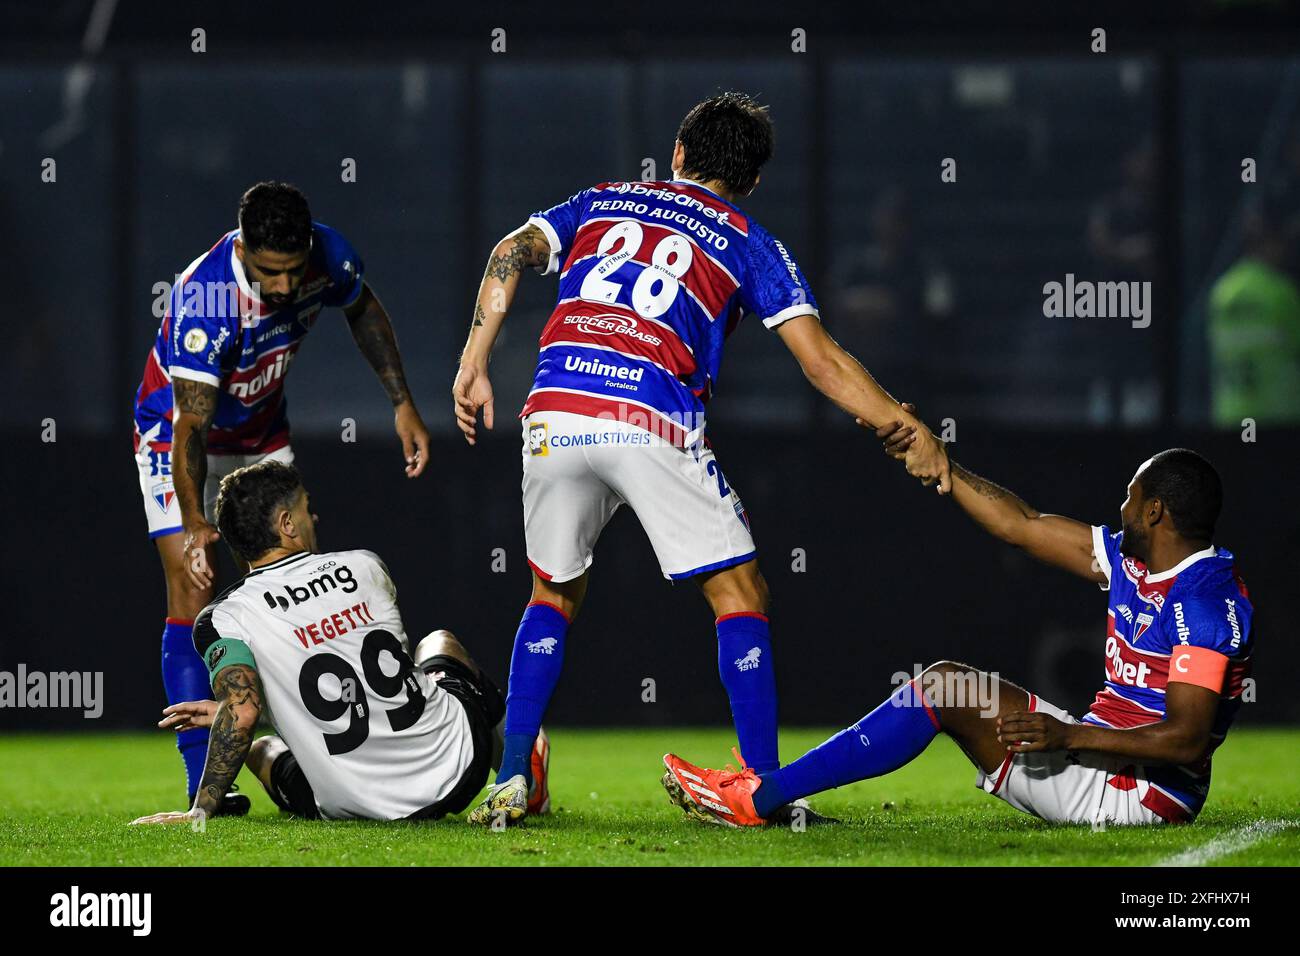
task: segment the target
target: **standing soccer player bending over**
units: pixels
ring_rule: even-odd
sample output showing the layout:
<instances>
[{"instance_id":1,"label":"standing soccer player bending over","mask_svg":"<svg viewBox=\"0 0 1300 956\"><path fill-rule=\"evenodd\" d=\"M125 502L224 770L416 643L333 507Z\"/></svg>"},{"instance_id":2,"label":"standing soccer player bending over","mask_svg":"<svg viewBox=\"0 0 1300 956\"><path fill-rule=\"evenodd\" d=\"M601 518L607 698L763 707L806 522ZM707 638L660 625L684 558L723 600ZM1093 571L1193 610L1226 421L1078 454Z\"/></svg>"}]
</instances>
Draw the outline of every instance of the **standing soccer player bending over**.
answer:
<instances>
[{"instance_id":1,"label":"standing soccer player bending over","mask_svg":"<svg viewBox=\"0 0 1300 956\"><path fill-rule=\"evenodd\" d=\"M769 113L746 96L727 92L696 105L681 123L672 155L672 181L600 183L533 217L496 246L486 268L453 391L455 414L468 443L475 444L478 412L489 429L495 419L488 360L526 266L560 276L558 302L542 333L534 384L523 410L523 497L527 555L533 574L532 596L515 637L507 702L505 755L496 785L469 820L485 825L502 809L511 822L525 815L533 741L560 674L568 628L582 604L596 541L617 507L630 505L652 543L665 578L696 580L716 619L719 672L728 695L741 750L752 766L766 771L778 767L777 705L767 612L768 595L744 508L704 437L704 409L717 381L725 339L747 313L776 332L816 388L853 416L875 425L901 418L917 430L906 456L909 473L949 489L946 459L937 440L824 331L809 285L788 250L735 204L754 190L773 143Z\"/></svg>"},{"instance_id":2,"label":"standing soccer player bending over","mask_svg":"<svg viewBox=\"0 0 1300 956\"><path fill-rule=\"evenodd\" d=\"M249 189L240 200L237 230L231 230L184 271L172 289L154 346L148 356L135 404L135 455L150 537L155 540L166 577L167 613L162 642L162 676L168 700L172 704L206 695L206 672L192 645L193 620L213 598L216 530L211 521L219 480L239 467L265 460L293 462L283 385L292 359L324 307L342 309L358 347L374 370L391 400L409 478L419 476L427 466L429 436L409 391L389 317L363 277L362 259L338 231L313 220L305 196L287 183L262 182ZM208 730L196 727L176 737L186 770L188 799L194 799L208 744ZM232 793L221 812L247 812L248 798Z\"/></svg>"},{"instance_id":3,"label":"standing soccer player bending over","mask_svg":"<svg viewBox=\"0 0 1300 956\"><path fill-rule=\"evenodd\" d=\"M919 756L939 732L948 734L980 770L976 784L1016 808L1051 822L1137 824L1192 821L1200 811L1209 791L1211 754L1223 740L1241 704L1242 684L1250 669L1252 607L1229 552L1211 543L1222 500L1220 477L1206 459L1187 449L1170 449L1142 463L1129 484L1119 532L1036 511L1008 491L952 464L953 500L988 532L1038 558L1108 589L1105 684L1081 721L1004 679L953 662L936 663L859 721L784 768L770 772L709 770L666 754L664 784L673 802L700 820L736 826L765 824L775 808L793 799L894 771ZM897 421L876 431L896 457L913 440L910 427ZM993 688L992 705L952 699L946 690L959 684Z\"/></svg>"}]
</instances>

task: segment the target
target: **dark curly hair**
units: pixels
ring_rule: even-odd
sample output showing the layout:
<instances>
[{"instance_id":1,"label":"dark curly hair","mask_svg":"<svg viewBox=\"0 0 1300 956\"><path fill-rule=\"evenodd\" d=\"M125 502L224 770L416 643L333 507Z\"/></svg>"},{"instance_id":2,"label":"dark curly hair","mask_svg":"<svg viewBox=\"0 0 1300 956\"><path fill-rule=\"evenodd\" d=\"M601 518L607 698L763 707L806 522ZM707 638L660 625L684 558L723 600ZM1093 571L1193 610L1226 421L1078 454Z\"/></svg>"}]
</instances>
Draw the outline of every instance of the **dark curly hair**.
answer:
<instances>
[{"instance_id":1,"label":"dark curly hair","mask_svg":"<svg viewBox=\"0 0 1300 956\"><path fill-rule=\"evenodd\" d=\"M1212 541L1222 505L1223 491L1221 479L1213 465L1200 454L1185 448L1173 448L1157 453L1138 477L1144 500L1159 499L1170 515L1176 531L1186 539Z\"/></svg>"},{"instance_id":2,"label":"dark curly hair","mask_svg":"<svg viewBox=\"0 0 1300 956\"><path fill-rule=\"evenodd\" d=\"M760 106L748 95L736 92L724 92L699 103L690 110L680 124L677 135L685 150L683 174L693 179L720 181L737 194L747 194L756 184L761 167L772 157L774 140L773 126L767 106Z\"/></svg>"},{"instance_id":3,"label":"dark curly hair","mask_svg":"<svg viewBox=\"0 0 1300 956\"><path fill-rule=\"evenodd\" d=\"M312 218L306 196L291 184L267 181L258 183L246 191L241 198L238 215L241 237L246 246L254 251L265 250L284 253L297 253L310 247L312 234Z\"/></svg>"},{"instance_id":4,"label":"dark curly hair","mask_svg":"<svg viewBox=\"0 0 1300 956\"><path fill-rule=\"evenodd\" d=\"M249 564L280 544L280 537L272 521L279 512L292 507L302 486L300 474L293 466L274 461L263 461L234 471L222 479L215 509L217 527L226 543L237 557Z\"/></svg>"}]
</instances>

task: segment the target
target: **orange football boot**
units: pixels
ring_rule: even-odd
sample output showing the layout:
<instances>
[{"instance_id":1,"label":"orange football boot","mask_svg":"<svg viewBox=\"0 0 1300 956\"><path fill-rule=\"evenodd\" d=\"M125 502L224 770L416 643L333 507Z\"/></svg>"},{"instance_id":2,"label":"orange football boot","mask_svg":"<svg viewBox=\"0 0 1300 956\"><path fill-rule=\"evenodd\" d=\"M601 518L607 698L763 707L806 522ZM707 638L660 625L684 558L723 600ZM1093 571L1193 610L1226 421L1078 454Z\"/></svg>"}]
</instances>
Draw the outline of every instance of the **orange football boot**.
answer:
<instances>
[{"instance_id":1,"label":"orange football boot","mask_svg":"<svg viewBox=\"0 0 1300 956\"><path fill-rule=\"evenodd\" d=\"M540 727L531 758L532 785L528 793L527 813L531 815L548 813L550 809L550 799L548 783L550 746L548 734Z\"/></svg>"},{"instance_id":2,"label":"orange football boot","mask_svg":"<svg viewBox=\"0 0 1300 956\"><path fill-rule=\"evenodd\" d=\"M733 753L742 768L738 771L729 765L725 770L708 769L693 765L672 754L667 754L663 757L667 771L661 779L671 801L689 815L703 822L735 827L760 826L769 822L758 815L753 802L753 794L762 783L756 772L747 767L737 751L733 747Z\"/></svg>"}]
</instances>

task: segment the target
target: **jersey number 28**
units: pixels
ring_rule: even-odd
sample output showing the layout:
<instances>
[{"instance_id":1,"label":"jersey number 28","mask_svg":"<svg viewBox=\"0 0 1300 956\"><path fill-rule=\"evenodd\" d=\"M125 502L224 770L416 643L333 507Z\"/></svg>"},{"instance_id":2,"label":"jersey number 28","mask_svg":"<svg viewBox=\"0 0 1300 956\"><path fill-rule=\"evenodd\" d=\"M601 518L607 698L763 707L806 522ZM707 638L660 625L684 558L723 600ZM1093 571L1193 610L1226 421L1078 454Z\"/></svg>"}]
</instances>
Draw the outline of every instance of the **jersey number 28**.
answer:
<instances>
[{"instance_id":1,"label":"jersey number 28","mask_svg":"<svg viewBox=\"0 0 1300 956\"><path fill-rule=\"evenodd\" d=\"M693 249L689 241L677 234L669 234L659 241L652 251L650 264L642 268L631 290L632 305L637 314L649 318L656 318L668 310L678 294L681 278L688 272L693 260ZM644 231L640 223L633 220L622 220L607 230L598 243L597 252L601 258L584 277L579 294L581 299L614 305L623 286L608 278L636 255L644 240Z\"/></svg>"}]
</instances>

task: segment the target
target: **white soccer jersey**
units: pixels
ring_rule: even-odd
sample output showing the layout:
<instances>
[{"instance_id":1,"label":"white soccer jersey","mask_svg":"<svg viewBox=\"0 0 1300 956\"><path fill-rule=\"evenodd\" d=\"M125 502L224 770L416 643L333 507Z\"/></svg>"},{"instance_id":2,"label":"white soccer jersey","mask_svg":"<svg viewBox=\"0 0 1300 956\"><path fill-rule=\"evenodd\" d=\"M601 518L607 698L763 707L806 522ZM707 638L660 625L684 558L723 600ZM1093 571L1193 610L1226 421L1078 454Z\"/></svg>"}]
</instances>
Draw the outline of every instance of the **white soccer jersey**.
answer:
<instances>
[{"instance_id":1,"label":"white soccer jersey","mask_svg":"<svg viewBox=\"0 0 1300 956\"><path fill-rule=\"evenodd\" d=\"M194 625L195 643L213 676L232 663L245 663L257 670L269 719L297 760L313 790L322 818L402 819L446 797L469 767L475 755L470 725L462 703L412 664L393 584L384 565L374 553L360 550L319 554L301 553L252 571L203 610Z\"/></svg>"}]
</instances>

